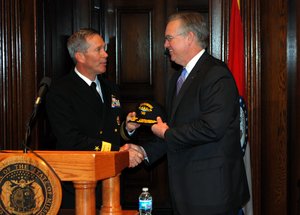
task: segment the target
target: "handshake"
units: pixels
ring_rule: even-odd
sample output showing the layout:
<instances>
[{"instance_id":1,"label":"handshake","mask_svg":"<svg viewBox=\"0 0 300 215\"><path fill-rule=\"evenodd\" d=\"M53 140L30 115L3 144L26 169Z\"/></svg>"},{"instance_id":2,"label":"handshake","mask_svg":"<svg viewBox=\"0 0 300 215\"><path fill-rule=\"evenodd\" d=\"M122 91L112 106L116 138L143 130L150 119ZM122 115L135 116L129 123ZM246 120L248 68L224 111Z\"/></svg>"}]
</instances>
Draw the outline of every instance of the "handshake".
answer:
<instances>
[{"instance_id":1,"label":"handshake","mask_svg":"<svg viewBox=\"0 0 300 215\"><path fill-rule=\"evenodd\" d=\"M120 151L128 151L129 153L129 167L131 168L135 167L140 164L143 160L148 159L147 154L143 147L131 143L127 143L120 148ZM162 121L161 117L158 116L156 119L157 123L152 125L151 128L152 132L157 136L163 139L164 139L164 135L166 130L169 129L168 125ZM126 130L130 133L132 134L136 129L140 127L141 124L133 121L131 120L137 118L135 112L131 112L127 115L126 120Z\"/></svg>"},{"instance_id":2,"label":"handshake","mask_svg":"<svg viewBox=\"0 0 300 215\"><path fill-rule=\"evenodd\" d=\"M140 164L147 156L142 147L134 144L126 143L128 144L123 145L120 149L120 151L128 151L129 153L129 167L132 168Z\"/></svg>"}]
</instances>

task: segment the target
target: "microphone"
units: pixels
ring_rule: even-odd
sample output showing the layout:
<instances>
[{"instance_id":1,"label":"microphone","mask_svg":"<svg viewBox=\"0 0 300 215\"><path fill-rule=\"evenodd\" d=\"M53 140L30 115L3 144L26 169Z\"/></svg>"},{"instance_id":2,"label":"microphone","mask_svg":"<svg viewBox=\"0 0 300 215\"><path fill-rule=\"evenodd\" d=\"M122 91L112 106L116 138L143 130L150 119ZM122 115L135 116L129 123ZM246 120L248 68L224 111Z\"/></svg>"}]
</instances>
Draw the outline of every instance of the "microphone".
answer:
<instances>
[{"instance_id":1,"label":"microphone","mask_svg":"<svg viewBox=\"0 0 300 215\"><path fill-rule=\"evenodd\" d=\"M43 98L48 90L49 87L51 83L51 79L48 77L44 77L41 81L39 86L39 90L37 96L37 97L34 104L34 109L37 109L38 107L41 103Z\"/></svg>"},{"instance_id":2,"label":"microphone","mask_svg":"<svg viewBox=\"0 0 300 215\"><path fill-rule=\"evenodd\" d=\"M51 79L48 77L44 77L41 81L39 85L39 89L38 91L37 98L35 99L33 112L32 113L27 124L26 123L26 128L25 139L23 143L24 148L22 152L27 153L28 144L30 135L31 133L31 129L35 121L35 118L37 114L38 110L38 109L44 98L49 88L51 83Z\"/></svg>"}]
</instances>

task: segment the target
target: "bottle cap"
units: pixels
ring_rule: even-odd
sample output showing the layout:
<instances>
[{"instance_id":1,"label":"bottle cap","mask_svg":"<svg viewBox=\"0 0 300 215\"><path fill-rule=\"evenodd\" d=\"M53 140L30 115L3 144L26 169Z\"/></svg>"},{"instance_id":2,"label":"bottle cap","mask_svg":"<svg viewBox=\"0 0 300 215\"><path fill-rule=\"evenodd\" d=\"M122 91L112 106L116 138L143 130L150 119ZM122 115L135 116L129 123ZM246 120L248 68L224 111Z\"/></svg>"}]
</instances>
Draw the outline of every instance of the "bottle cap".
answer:
<instances>
[{"instance_id":1,"label":"bottle cap","mask_svg":"<svg viewBox=\"0 0 300 215\"><path fill-rule=\"evenodd\" d=\"M144 192L148 191L148 188L147 187L143 187L142 190L142 191L146 191Z\"/></svg>"}]
</instances>

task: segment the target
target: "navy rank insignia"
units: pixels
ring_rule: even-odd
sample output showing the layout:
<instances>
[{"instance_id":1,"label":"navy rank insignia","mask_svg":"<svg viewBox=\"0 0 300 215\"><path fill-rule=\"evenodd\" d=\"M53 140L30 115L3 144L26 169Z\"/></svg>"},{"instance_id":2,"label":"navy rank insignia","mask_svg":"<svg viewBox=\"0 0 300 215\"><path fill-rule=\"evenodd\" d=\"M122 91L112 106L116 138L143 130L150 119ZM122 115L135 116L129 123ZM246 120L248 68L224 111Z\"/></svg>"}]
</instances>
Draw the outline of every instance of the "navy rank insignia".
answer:
<instances>
[{"instance_id":1,"label":"navy rank insignia","mask_svg":"<svg viewBox=\"0 0 300 215\"><path fill-rule=\"evenodd\" d=\"M52 170L47 166L43 160L34 156L25 153L18 156L10 156L0 161L0 195L1 199L0 204L0 214L30 215L45 214L57 214L60 207L62 194L60 181Z\"/></svg>"}]
</instances>

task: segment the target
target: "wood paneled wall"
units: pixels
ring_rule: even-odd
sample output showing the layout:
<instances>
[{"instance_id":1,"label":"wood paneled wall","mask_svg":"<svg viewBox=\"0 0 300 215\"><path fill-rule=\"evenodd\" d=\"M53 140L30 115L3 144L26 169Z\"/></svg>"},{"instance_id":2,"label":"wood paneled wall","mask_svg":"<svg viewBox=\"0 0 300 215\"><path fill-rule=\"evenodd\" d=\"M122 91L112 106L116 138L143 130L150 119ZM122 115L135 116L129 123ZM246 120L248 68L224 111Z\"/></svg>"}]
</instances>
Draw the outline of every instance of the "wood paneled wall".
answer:
<instances>
[{"instance_id":1,"label":"wood paneled wall","mask_svg":"<svg viewBox=\"0 0 300 215\"><path fill-rule=\"evenodd\" d=\"M241 1L242 14L242 18L244 26L245 44L245 55L246 87L248 110L249 139L252 175L252 191L253 213L256 214L260 214L261 202L261 128L261 63L260 59L261 53L260 28L261 28L260 17L260 0L253 0L249 1Z\"/></svg>"},{"instance_id":2,"label":"wood paneled wall","mask_svg":"<svg viewBox=\"0 0 300 215\"><path fill-rule=\"evenodd\" d=\"M261 130L262 134L261 145L262 150L261 159L262 180L261 182L262 214L287 214L287 179L287 168L288 162L287 157L288 131L287 116L288 118L287 105L288 94L287 71L287 59L286 55L287 45L287 1L278 0L266 1L261 1L261 27L261 51L262 49L261 58Z\"/></svg>"},{"instance_id":3,"label":"wood paneled wall","mask_svg":"<svg viewBox=\"0 0 300 215\"><path fill-rule=\"evenodd\" d=\"M2 0L0 5L1 17L0 24L1 28L0 37L0 74L0 87L1 85L0 99L1 103L0 108L0 124L1 122L0 133L1 149L20 149L24 139L25 129L25 125L28 120L32 110L37 83L40 81L40 77L43 76L42 61L38 61L38 47L41 41L37 41L38 31L36 24L37 13L36 8L39 2L32 0L25 1L14 0L8 1ZM43 56L43 51L39 53Z\"/></svg>"},{"instance_id":4,"label":"wood paneled wall","mask_svg":"<svg viewBox=\"0 0 300 215\"><path fill-rule=\"evenodd\" d=\"M299 70L300 66L299 52L300 30L300 3L296 0L241 0L242 16L244 24L245 36L246 69L249 118L249 140L251 149L252 174L254 215L269 214L296 215L300 213L299 208L300 151L299 128L300 116L299 112L300 88L299 82L300 78ZM68 68L73 67L65 46L65 41L70 34L81 27L92 27L98 30L110 40L110 34L115 44L109 48L111 52L119 51L113 57L113 62L118 61L117 67L109 71L120 71L107 76L128 89L128 85L135 77L124 75L119 72L129 68L124 66L123 61L128 61L127 57L130 47L122 50L117 42L125 38L130 39L135 29L121 31L115 35L116 29L104 24L108 20L118 18L118 23L122 25L132 21L132 16L128 16L128 11L140 18L138 23L152 21L158 17L163 20L172 12L192 8L203 6L202 1L165 0L145 1L144 5L138 0L124 1L120 0L110 1L92 0L88 1L78 0L73 1L69 0L0 0L0 142L0 149L18 149L24 138L25 126L33 108L33 104L39 83L43 76L49 76L55 79L68 72ZM152 44L152 52L142 52L142 46L140 52L145 58L155 57L150 61L142 61L148 71L153 71L152 77L141 73L138 79L144 79L148 87L145 95L155 98L162 102L164 98L157 83L164 84L164 80L159 80L160 77L166 78L171 68L162 54L155 56L155 50L158 54L162 44L164 23L159 24L159 31L149 34L150 29L145 27L142 35L147 38L145 45ZM230 1L224 0L208 0L208 16L211 27L211 36L210 51L213 55L225 61L227 60ZM47 127L42 120L38 125L39 130L34 130L32 140L32 147L37 148L41 147ZM158 177L164 173L165 168L163 163L150 177ZM157 186L157 190L168 185L165 179ZM113 2L121 5L116 17ZM161 200L161 206L169 207L167 200ZM126 94L127 99L130 94L130 90ZM164 197L168 195L165 189ZM131 98L131 102L136 98Z\"/></svg>"},{"instance_id":5,"label":"wood paneled wall","mask_svg":"<svg viewBox=\"0 0 300 215\"><path fill-rule=\"evenodd\" d=\"M287 65L287 81L288 87L287 91L288 95L288 104L287 102L288 114L287 116L288 120L288 139L287 143L288 151L288 203L293 203L288 206L288 214L300 214L300 159L299 155L300 149L300 126L300 105L299 101L300 95L300 57L299 53L300 43L300 2L296 0L290 0L287 5L288 14L287 19Z\"/></svg>"}]
</instances>

